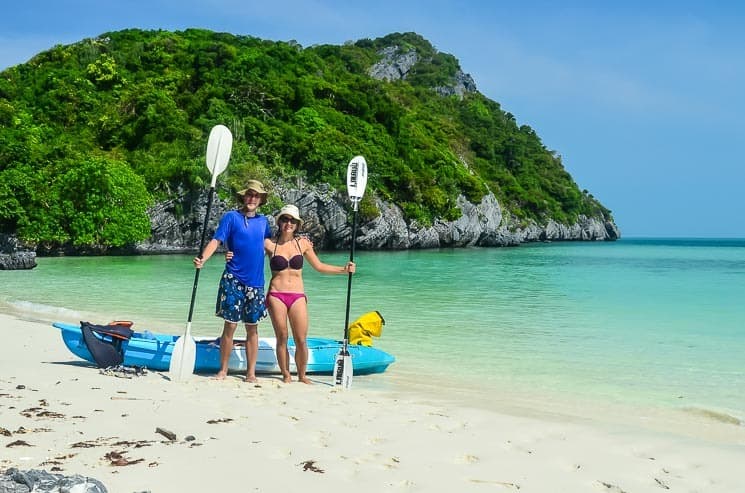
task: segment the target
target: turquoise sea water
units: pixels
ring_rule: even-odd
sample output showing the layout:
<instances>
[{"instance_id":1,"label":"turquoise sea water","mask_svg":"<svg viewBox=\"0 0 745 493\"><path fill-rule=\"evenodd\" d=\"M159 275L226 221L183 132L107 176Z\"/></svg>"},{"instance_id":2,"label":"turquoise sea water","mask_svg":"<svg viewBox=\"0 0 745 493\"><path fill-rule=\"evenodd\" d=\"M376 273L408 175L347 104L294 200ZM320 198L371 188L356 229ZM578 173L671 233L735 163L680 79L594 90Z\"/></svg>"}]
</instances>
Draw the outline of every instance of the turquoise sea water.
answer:
<instances>
[{"instance_id":1,"label":"turquoise sea water","mask_svg":"<svg viewBox=\"0 0 745 493\"><path fill-rule=\"evenodd\" d=\"M508 248L386 252L357 251L358 272L353 278L351 320L370 310L379 310L387 321L382 337L374 343L398 358L386 374L357 378L354 383L442 396L489 407L517 405L580 415L591 413L593 406L652 410L692 410L721 418L745 420L745 240L673 239L625 239L610 243L549 243ZM0 271L0 310L40 320L90 321L133 320L140 329L183 333L194 276L189 255L135 257L38 258L38 267L30 271ZM347 276L327 276L305 269L311 316L311 335L342 338L345 315ZM218 335L222 324L213 316L216 288L222 265L216 256L201 273L192 330L197 335ZM320 257L328 263L343 264L349 252L321 252ZM273 335L268 319L260 325L261 336Z\"/></svg>"}]
</instances>

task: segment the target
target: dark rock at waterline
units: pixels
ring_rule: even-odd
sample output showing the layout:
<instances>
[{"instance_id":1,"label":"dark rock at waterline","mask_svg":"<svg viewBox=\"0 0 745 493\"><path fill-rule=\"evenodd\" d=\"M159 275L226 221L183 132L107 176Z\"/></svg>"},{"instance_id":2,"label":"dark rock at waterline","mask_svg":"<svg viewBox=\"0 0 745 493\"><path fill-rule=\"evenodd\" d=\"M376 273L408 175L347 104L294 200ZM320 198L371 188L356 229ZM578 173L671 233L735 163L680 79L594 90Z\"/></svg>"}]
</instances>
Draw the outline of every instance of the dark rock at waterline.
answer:
<instances>
[{"instance_id":1,"label":"dark rock at waterline","mask_svg":"<svg viewBox=\"0 0 745 493\"><path fill-rule=\"evenodd\" d=\"M66 475L48 473L44 470L28 470L24 471L13 468L9 468L0 478L0 493L58 492L69 491L84 493L108 493L107 489L99 480L78 475L64 476Z\"/></svg>"},{"instance_id":2,"label":"dark rock at waterline","mask_svg":"<svg viewBox=\"0 0 745 493\"><path fill-rule=\"evenodd\" d=\"M36 252L20 242L15 235L5 234L0 234L0 270L12 270L33 269L36 265Z\"/></svg>"},{"instance_id":3,"label":"dark rock at waterline","mask_svg":"<svg viewBox=\"0 0 745 493\"><path fill-rule=\"evenodd\" d=\"M36 252L18 252L11 254L4 254L0 253L0 270L17 270L32 269L36 267Z\"/></svg>"}]
</instances>

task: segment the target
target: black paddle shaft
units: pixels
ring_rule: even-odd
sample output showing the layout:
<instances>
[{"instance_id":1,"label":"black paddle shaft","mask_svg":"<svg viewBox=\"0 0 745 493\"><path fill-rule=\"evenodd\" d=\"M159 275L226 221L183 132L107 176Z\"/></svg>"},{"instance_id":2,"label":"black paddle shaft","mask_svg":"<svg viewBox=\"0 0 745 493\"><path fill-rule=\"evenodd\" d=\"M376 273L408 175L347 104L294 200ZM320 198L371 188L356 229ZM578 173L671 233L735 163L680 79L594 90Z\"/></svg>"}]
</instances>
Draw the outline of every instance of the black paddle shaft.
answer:
<instances>
[{"instance_id":1,"label":"black paddle shaft","mask_svg":"<svg viewBox=\"0 0 745 493\"><path fill-rule=\"evenodd\" d=\"M346 304L346 311L344 331L344 350L346 353L346 348L348 340L349 322L350 303L351 299L352 274L351 270L348 274L348 284ZM357 219L357 205L355 202L353 217L353 225L350 252L350 262L354 262L354 255L356 239Z\"/></svg>"},{"instance_id":2,"label":"black paddle shaft","mask_svg":"<svg viewBox=\"0 0 745 493\"><path fill-rule=\"evenodd\" d=\"M201 236L199 252L198 256L202 259L202 252L204 248L205 240L213 198L214 187L210 187L206 212L205 214ZM192 319L199 277L201 269L197 268L195 271L195 275L191 297L188 319L188 323L191 323Z\"/></svg>"}]
</instances>

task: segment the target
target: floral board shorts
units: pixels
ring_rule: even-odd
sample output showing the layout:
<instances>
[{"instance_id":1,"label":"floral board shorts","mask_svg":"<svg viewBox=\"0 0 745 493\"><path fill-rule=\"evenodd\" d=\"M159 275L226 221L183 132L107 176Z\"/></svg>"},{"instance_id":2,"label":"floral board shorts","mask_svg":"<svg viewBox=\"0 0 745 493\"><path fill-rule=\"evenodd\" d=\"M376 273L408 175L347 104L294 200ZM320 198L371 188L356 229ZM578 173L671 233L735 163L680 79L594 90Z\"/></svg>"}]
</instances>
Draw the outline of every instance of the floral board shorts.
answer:
<instances>
[{"instance_id":1,"label":"floral board shorts","mask_svg":"<svg viewBox=\"0 0 745 493\"><path fill-rule=\"evenodd\" d=\"M224 271L220 281L216 304L216 316L220 317L229 322L236 323L241 322L251 324L255 324L267 316L264 291L263 287L259 288L246 286L229 272Z\"/></svg>"}]
</instances>

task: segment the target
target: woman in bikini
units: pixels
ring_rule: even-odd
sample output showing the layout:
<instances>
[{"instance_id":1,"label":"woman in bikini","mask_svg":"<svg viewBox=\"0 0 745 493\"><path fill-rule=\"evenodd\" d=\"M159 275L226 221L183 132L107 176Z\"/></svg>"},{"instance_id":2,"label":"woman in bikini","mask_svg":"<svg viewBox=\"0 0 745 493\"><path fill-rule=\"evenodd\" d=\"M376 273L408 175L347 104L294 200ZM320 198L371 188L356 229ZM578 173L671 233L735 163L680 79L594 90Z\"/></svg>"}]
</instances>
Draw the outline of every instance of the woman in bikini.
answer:
<instances>
[{"instance_id":1,"label":"woman in bikini","mask_svg":"<svg viewBox=\"0 0 745 493\"><path fill-rule=\"evenodd\" d=\"M350 261L345 266L335 266L323 263L314 252L312 241L295 235L303 222L295 205L285 205L276 216L278 231L275 239L264 239L264 249L270 260L271 277L266 298L266 303L276 336L276 351L278 363L285 383L291 382L289 367L289 353L287 348L288 336L288 319L296 348L295 359L298 380L307 384L311 383L306 374L308 355L307 338L308 326L307 298L304 292L302 273L304 258L316 270L323 274L346 274L355 272L355 263Z\"/></svg>"}]
</instances>

